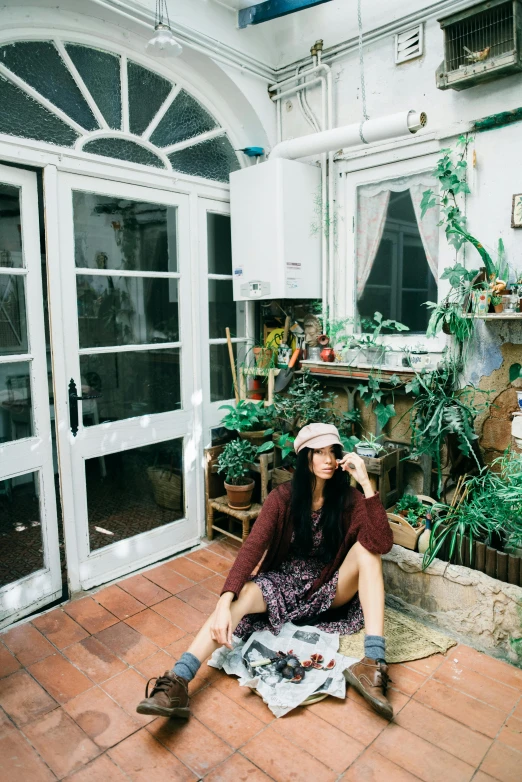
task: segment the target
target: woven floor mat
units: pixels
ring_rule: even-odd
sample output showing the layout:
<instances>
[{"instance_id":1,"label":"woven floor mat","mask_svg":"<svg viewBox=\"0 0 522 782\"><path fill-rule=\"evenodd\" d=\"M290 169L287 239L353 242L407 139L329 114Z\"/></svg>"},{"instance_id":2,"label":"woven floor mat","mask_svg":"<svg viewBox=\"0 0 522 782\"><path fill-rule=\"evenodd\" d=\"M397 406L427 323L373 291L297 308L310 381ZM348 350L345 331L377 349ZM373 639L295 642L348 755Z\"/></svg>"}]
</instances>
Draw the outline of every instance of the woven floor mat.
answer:
<instances>
[{"instance_id":1,"label":"woven floor mat","mask_svg":"<svg viewBox=\"0 0 522 782\"><path fill-rule=\"evenodd\" d=\"M457 643L455 640L416 621L386 606L385 616L386 659L388 663L399 663L423 658L438 653L444 653ZM340 640L339 653L352 657L362 658L364 654L364 629L356 634L341 636Z\"/></svg>"}]
</instances>

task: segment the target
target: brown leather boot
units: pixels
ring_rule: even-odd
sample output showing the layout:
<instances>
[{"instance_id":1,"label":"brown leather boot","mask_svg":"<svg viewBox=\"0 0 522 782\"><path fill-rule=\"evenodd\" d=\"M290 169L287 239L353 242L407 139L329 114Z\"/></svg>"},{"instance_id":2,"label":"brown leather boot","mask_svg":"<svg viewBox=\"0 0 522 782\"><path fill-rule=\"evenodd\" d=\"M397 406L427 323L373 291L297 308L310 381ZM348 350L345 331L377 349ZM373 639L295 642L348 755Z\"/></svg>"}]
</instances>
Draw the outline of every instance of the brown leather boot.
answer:
<instances>
[{"instance_id":1,"label":"brown leather boot","mask_svg":"<svg viewBox=\"0 0 522 782\"><path fill-rule=\"evenodd\" d=\"M373 708L379 714L389 720L393 718L393 708L386 696L387 687L390 680L388 674L388 666L384 663L365 657L359 662L353 664L343 672L347 682L353 686Z\"/></svg>"},{"instance_id":2,"label":"brown leather boot","mask_svg":"<svg viewBox=\"0 0 522 782\"><path fill-rule=\"evenodd\" d=\"M136 711L140 714L187 719L190 715L188 688L188 681L170 671L166 671L163 676L152 678L147 682L145 697L137 706ZM155 682L149 697L149 685L151 681Z\"/></svg>"}]
</instances>

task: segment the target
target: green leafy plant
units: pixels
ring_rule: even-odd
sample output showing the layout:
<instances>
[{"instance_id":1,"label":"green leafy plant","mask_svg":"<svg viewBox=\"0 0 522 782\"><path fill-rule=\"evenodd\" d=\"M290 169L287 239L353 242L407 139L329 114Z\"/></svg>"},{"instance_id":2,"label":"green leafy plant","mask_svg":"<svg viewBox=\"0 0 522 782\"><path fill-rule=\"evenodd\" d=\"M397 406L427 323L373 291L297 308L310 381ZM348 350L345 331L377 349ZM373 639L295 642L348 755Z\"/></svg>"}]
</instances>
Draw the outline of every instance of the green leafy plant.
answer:
<instances>
[{"instance_id":1,"label":"green leafy plant","mask_svg":"<svg viewBox=\"0 0 522 782\"><path fill-rule=\"evenodd\" d=\"M345 347L347 343L352 343L353 339L352 335L347 335L347 328L353 324L353 318L349 317L350 318L338 319L332 319L327 321L327 333L329 337L331 348L341 344Z\"/></svg>"},{"instance_id":2,"label":"green leafy plant","mask_svg":"<svg viewBox=\"0 0 522 782\"><path fill-rule=\"evenodd\" d=\"M487 270L488 278L495 275L495 267L493 261L481 243L467 231L467 219L461 209L457 199L458 194L467 194L471 193L467 180L467 163L466 159L469 144L473 141L472 137L461 135L458 140L455 151L450 148L441 150L441 154L433 174L438 179L441 193L437 194L431 189L424 192L421 203L422 218L428 209L439 206L441 217L440 225L444 225L447 241L458 251L465 242L470 243L478 252Z\"/></svg>"},{"instance_id":3,"label":"green leafy plant","mask_svg":"<svg viewBox=\"0 0 522 782\"><path fill-rule=\"evenodd\" d=\"M448 556L450 561L456 556L462 561L464 538L468 538L470 562L473 554L473 541L479 541L491 546L494 542L503 546L504 550L515 550L522 541L522 455L508 451L492 463L491 469L483 468L478 475L468 478L461 483L451 505L439 503L433 506L433 516L434 520L430 544L423 561L423 567L427 567L447 542L449 548Z\"/></svg>"},{"instance_id":4,"label":"green leafy plant","mask_svg":"<svg viewBox=\"0 0 522 782\"><path fill-rule=\"evenodd\" d=\"M383 453L386 449L382 442L382 434L377 437L372 434L374 433L369 433L368 435L364 436L360 439L358 444L371 448L379 454Z\"/></svg>"},{"instance_id":5,"label":"green leafy plant","mask_svg":"<svg viewBox=\"0 0 522 782\"><path fill-rule=\"evenodd\" d=\"M376 347L386 349L379 341L383 330L402 332L409 330L409 327L397 321L390 319L383 319L381 312L375 312L372 318L364 317L360 319L360 323L362 332L356 339L357 344L363 348Z\"/></svg>"},{"instance_id":6,"label":"green leafy plant","mask_svg":"<svg viewBox=\"0 0 522 782\"><path fill-rule=\"evenodd\" d=\"M332 393L325 394L318 381L311 377L308 371L295 379L286 395L277 395L274 405L275 409L275 419L279 422L280 426L295 436L300 428L310 423L316 422L325 423L335 423L336 415L332 408L336 395Z\"/></svg>"},{"instance_id":7,"label":"green leafy plant","mask_svg":"<svg viewBox=\"0 0 522 782\"><path fill-rule=\"evenodd\" d=\"M261 403L257 404L251 401L240 400L236 406L228 405L223 405L218 408L230 411L223 418L221 423L227 429L240 432L249 432L263 430L266 436L271 435L273 432L271 425L275 411L273 405L265 406Z\"/></svg>"},{"instance_id":8,"label":"green leafy plant","mask_svg":"<svg viewBox=\"0 0 522 782\"><path fill-rule=\"evenodd\" d=\"M430 209L436 207L440 209L441 219L438 225L443 225L448 243L458 252L464 243L468 243L476 249L486 270L486 281L476 282L477 270L468 270L457 261L453 267L447 267L440 278L449 280L451 287L449 292L440 303L427 302L426 306L433 310L427 329L427 336L434 336L442 329L453 335L461 345L469 339L474 329L474 319L465 317L465 311L471 302L473 292L487 287L507 273L507 267L503 242L499 239L496 263L484 247L467 229L467 220L456 197L460 194L467 194L471 193L467 180L467 151L472 138L463 135L459 137L455 150L444 148L433 173L438 180L440 187L439 195L431 189L424 191L421 203L421 217Z\"/></svg>"},{"instance_id":9,"label":"green leafy plant","mask_svg":"<svg viewBox=\"0 0 522 782\"><path fill-rule=\"evenodd\" d=\"M218 457L218 473L225 473L225 480L228 484L235 485L245 485L250 483L249 466L255 461L256 456L272 448L274 443L266 443L258 447L253 446L248 440L237 439L226 444Z\"/></svg>"},{"instance_id":10,"label":"green leafy plant","mask_svg":"<svg viewBox=\"0 0 522 782\"><path fill-rule=\"evenodd\" d=\"M385 397L390 394L390 389L384 390L381 386L381 380L375 374L370 373L366 382L358 385L356 389L360 394L362 401L366 404L371 406L381 429L396 415L394 403L387 404ZM401 382L398 376L395 374L385 380L387 385L398 386Z\"/></svg>"},{"instance_id":11,"label":"green leafy plant","mask_svg":"<svg viewBox=\"0 0 522 782\"><path fill-rule=\"evenodd\" d=\"M418 513L415 510L411 509L406 513L405 519L411 526L415 528L421 526L422 520Z\"/></svg>"},{"instance_id":12,"label":"green leafy plant","mask_svg":"<svg viewBox=\"0 0 522 782\"><path fill-rule=\"evenodd\" d=\"M475 405L474 399L477 392L475 388L458 389L460 363L447 358L444 363L435 370L421 370L406 386L406 391L412 394L414 399L410 412L410 424L412 432L412 455L417 456L425 453L431 456L437 468L438 478L438 496L442 490L442 468L441 455L442 447L449 436L454 434L460 451L474 460L478 469L482 468L478 450L475 444L478 437L474 430L474 421L479 412L486 408L487 404Z\"/></svg>"},{"instance_id":13,"label":"green leafy plant","mask_svg":"<svg viewBox=\"0 0 522 782\"><path fill-rule=\"evenodd\" d=\"M502 296L498 295L493 295L491 298L491 304L495 306L502 304Z\"/></svg>"},{"instance_id":14,"label":"green leafy plant","mask_svg":"<svg viewBox=\"0 0 522 782\"><path fill-rule=\"evenodd\" d=\"M519 379L522 379L522 365L519 363L514 363L510 366L509 373L509 381L512 383Z\"/></svg>"},{"instance_id":15,"label":"green leafy plant","mask_svg":"<svg viewBox=\"0 0 522 782\"><path fill-rule=\"evenodd\" d=\"M425 510L423 505L421 501L414 495L404 494L399 500L395 506L395 512L399 513L402 511L414 511L419 515L423 514Z\"/></svg>"}]
</instances>

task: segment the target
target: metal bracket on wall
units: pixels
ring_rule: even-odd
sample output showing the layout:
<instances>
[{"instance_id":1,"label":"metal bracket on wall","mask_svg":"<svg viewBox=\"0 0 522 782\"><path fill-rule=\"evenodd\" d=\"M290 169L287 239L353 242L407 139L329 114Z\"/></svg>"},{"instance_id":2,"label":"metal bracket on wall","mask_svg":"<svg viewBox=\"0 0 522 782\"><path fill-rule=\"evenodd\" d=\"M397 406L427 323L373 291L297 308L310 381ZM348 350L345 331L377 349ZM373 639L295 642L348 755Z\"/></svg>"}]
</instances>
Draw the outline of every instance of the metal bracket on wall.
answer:
<instances>
[{"instance_id":1,"label":"metal bracket on wall","mask_svg":"<svg viewBox=\"0 0 522 782\"><path fill-rule=\"evenodd\" d=\"M238 11L238 26L240 29L245 28L250 25L257 24L281 17L285 15L316 6L331 0L267 0L265 1L245 8Z\"/></svg>"}]
</instances>

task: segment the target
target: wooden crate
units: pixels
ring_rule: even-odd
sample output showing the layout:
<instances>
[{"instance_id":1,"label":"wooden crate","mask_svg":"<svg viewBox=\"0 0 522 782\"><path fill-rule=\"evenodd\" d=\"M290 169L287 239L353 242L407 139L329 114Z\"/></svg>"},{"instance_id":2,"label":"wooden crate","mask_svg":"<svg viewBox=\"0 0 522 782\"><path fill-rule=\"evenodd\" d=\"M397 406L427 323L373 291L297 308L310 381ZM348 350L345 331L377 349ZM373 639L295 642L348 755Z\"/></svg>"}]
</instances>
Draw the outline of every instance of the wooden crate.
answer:
<instances>
[{"instance_id":1,"label":"wooden crate","mask_svg":"<svg viewBox=\"0 0 522 782\"><path fill-rule=\"evenodd\" d=\"M402 495L403 491L403 459L406 454L406 448L397 448L380 457L368 457L362 456L366 466L367 471L370 477L375 479L375 490L379 494L381 501L385 508L395 504Z\"/></svg>"},{"instance_id":2,"label":"wooden crate","mask_svg":"<svg viewBox=\"0 0 522 782\"><path fill-rule=\"evenodd\" d=\"M394 544L400 545L411 550L416 550L419 537L425 529L425 523L417 527L413 527L404 517L399 514L395 513L395 505L387 510L388 519L393 533ZM417 495L417 498L427 507L435 504L435 500L428 496L424 495Z\"/></svg>"},{"instance_id":3,"label":"wooden crate","mask_svg":"<svg viewBox=\"0 0 522 782\"><path fill-rule=\"evenodd\" d=\"M407 520L398 514L396 514L391 511L387 511L388 520L393 533L393 543L411 550L416 550L417 546L418 540L425 528L424 524L415 528L411 526Z\"/></svg>"}]
</instances>

